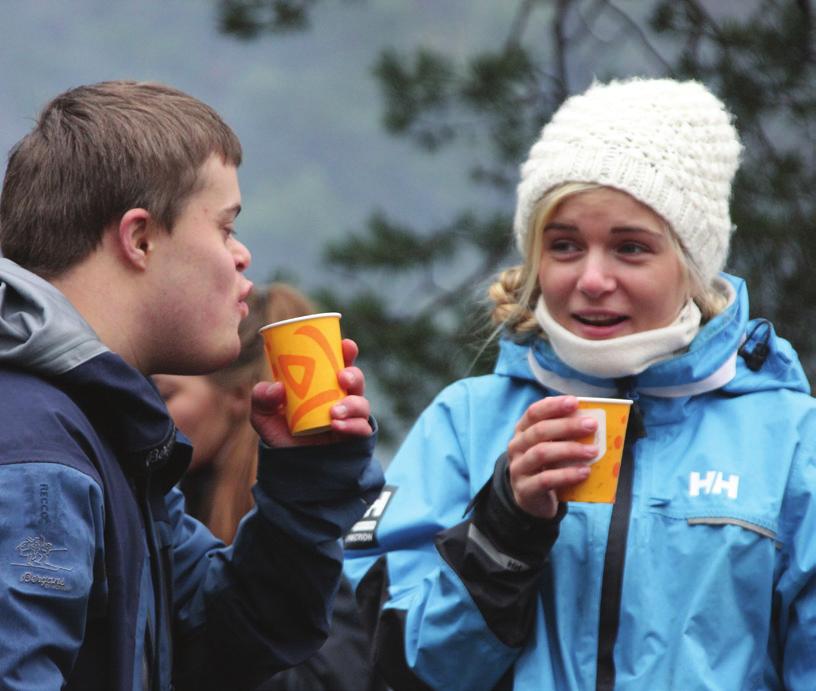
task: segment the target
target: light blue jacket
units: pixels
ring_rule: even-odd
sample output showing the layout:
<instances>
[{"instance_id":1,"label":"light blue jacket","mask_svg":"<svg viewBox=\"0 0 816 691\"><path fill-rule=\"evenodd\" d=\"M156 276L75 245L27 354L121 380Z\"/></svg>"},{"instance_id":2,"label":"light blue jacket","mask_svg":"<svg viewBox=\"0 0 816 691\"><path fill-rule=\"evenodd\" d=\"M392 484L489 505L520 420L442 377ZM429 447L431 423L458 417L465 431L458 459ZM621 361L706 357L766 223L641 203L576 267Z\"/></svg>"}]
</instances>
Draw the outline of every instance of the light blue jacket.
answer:
<instances>
[{"instance_id":1,"label":"light blue jacket","mask_svg":"<svg viewBox=\"0 0 816 691\"><path fill-rule=\"evenodd\" d=\"M559 362L546 342L538 340L532 348L503 340L495 374L459 381L445 389L421 416L387 471L385 492L347 537L346 568L370 619L377 618L376 656L394 687L476 691L496 687L535 691L605 688L642 691L783 689L812 691L816 686L816 406L794 351L765 321L749 321L747 294L742 280L726 276L736 296L730 307L703 327L685 354L655 365L629 383L640 409L647 434L632 445L633 471L617 625L612 635L614 675L611 681L597 683L601 591L613 506L571 502L559 528L518 524L544 545L539 561L529 557L535 549L513 549L486 535L491 517L476 527L467 506L478 493L488 491L495 467L526 407L539 398L561 392L600 396L621 393L611 382L587 378ZM738 350L757 353L754 372Z\"/></svg>"}]
</instances>

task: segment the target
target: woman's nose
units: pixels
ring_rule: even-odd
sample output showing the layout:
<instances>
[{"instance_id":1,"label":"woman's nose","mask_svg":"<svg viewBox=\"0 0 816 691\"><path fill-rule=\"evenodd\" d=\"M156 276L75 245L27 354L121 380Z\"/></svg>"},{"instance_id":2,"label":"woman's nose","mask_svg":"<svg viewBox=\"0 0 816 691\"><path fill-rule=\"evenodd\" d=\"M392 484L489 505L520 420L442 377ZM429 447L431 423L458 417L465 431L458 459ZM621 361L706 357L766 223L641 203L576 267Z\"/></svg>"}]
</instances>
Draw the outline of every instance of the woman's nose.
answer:
<instances>
[{"instance_id":1,"label":"woman's nose","mask_svg":"<svg viewBox=\"0 0 816 691\"><path fill-rule=\"evenodd\" d=\"M613 290L616 285L616 281L603 258L595 256L588 256L582 266L580 275L577 284L577 289L589 297L595 298Z\"/></svg>"}]
</instances>

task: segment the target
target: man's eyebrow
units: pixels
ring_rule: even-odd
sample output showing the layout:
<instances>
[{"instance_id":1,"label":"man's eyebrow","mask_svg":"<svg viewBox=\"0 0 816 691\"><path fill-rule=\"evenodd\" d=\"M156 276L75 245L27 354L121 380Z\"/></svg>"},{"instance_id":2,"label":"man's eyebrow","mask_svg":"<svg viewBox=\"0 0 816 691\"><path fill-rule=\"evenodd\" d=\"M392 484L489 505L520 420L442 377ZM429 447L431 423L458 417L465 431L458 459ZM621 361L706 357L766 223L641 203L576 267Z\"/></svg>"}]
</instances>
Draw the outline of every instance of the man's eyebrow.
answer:
<instances>
[{"instance_id":1,"label":"man's eyebrow","mask_svg":"<svg viewBox=\"0 0 816 691\"><path fill-rule=\"evenodd\" d=\"M241 213L242 207L240 203L238 203L222 210L220 214L222 218L234 219Z\"/></svg>"}]
</instances>

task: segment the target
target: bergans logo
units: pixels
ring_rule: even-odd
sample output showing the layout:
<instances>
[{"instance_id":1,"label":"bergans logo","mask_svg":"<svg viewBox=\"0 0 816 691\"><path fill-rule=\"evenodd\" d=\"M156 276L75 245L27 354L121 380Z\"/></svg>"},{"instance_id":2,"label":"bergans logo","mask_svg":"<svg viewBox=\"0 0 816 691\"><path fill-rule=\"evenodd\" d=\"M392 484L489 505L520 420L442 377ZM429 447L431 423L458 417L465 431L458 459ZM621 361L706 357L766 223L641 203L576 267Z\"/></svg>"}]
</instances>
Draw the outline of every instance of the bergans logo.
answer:
<instances>
[{"instance_id":1,"label":"bergans logo","mask_svg":"<svg viewBox=\"0 0 816 691\"><path fill-rule=\"evenodd\" d=\"M720 471L711 470L703 473L692 471L689 476L689 496L696 497L702 494L707 495L724 495L731 499L737 499L739 487L740 476L735 474L729 474L727 477Z\"/></svg>"}]
</instances>

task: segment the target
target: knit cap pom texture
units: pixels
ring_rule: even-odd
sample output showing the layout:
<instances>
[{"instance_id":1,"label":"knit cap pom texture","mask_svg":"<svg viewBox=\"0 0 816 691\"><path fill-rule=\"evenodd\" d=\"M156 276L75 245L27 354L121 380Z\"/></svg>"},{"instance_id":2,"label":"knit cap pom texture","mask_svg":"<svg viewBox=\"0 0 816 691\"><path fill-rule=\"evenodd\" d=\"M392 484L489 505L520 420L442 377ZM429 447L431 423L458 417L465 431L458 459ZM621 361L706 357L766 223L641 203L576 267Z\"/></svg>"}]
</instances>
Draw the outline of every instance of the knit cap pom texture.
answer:
<instances>
[{"instance_id":1,"label":"knit cap pom texture","mask_svg":"<svg viewBox=\"0 0 816 691\"><path fill-rule=\"evenodd\" d=\"M738 165L741 147L732 119L722 102L698 82L663 79L636 79L592 85L585 93L568 98L545 126L522 167L514 225L518 249L524 254L529 226L537 203L551 189L565 182L591 182L620 189L653 209L670 224L705 281L710 283L725 264L732 227L729 211L731 184Z\"/></svg>"}]
</instances>

